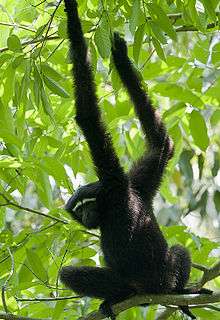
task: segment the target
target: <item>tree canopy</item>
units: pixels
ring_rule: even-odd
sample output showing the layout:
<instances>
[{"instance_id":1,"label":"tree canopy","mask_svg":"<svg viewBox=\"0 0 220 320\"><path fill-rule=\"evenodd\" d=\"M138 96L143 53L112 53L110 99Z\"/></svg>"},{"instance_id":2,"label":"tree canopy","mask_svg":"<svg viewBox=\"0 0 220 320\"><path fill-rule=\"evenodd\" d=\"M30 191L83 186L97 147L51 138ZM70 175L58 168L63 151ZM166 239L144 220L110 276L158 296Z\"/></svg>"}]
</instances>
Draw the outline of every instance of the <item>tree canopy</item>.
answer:
<instances>
[{"instance_id":1,"label":"tree canopy","mask_svg":"<svg viewBox=\"0 0 220 320\"><path fill-rule=\"evenodd\" d=\"M161 306L193 304L193 313L200 319L219 319L220 303L219 289L220 285L219 241L220 207L220 38L219 28L220 6L219 0L78 0L80 14L85 35L87 40L102 113L112 135L116 150L124 167L128 169L133 161L142 155L144 148L143 136L131 103L112 64L111 55L111 36L114 31L120 32L128 42L129 54L139 75L155 106L161 114L175 145L175 154L169 165L161 187L154 204L156 215L169 244L180 243L187 247L191 253L194 265L189 284L200 287L204 285L215 292L213 296L187 298L175 296L142 297L115 307L120 314L118 319L167 319L175 314L177 320L183 317L174 306L166 308ZM87 319L102 319L100 312L86 316L98 308L99 300L77 297L59 283L59 271L63 265L104 265L99 245L99 235L97 231L89 232L72 220L63 208L66 201L79 185L96 180L96 176L86 142L74 120L74 107L71 71L71 52L69 52L66 28L66 18L62 1L36 0L2 1L0 8L0 236L0 282L1 288L0 319L78 319L81 315ZM137 307L128 309L145 301L153 304L146 308Z\"/></svg>"}]
</instances>

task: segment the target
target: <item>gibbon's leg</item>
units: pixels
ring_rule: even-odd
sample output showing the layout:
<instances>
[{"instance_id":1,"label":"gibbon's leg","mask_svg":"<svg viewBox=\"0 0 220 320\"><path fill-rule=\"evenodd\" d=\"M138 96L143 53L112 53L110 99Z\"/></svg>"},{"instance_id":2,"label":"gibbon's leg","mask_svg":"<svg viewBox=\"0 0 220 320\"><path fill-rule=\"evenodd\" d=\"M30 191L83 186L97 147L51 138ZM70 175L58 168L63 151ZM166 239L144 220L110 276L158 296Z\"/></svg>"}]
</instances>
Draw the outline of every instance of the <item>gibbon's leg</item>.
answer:
<instances>
[{"instance_id":1,"label":"gibbon's leg","mask_svg":"<svg viewBox=\"0 0 220 320\"><path fill-rule=\"evenodd\" d=\"M135 293L133 289L115 272L109 268L91 267L86 267L84 266L80 267L66 266L68 267L63 267L60 273L60 278L62 282L68 287L80 295L98 298L106 300L110 303L114 303L119 300L123 299L122 300L130 295Z\"/></svg>"},{"instance_id":2,"label":"gibbon's leg","mask_svg":"<svg viewBox=\"0 0 220 320\"><path fill-rule=\"evenodd\" d=\"M171 283L172 289L175 293L183 293L185 289L184 288L186 284L189 279L191 267L191 259L189 253L185 248L180 245L174 245L169 249L168 254L168 265L167 269L169 270L170 274L170 279L166 280Z\"/></svg>"},{"instance_id":3,"label":"gibbon's leg","mask_svg":"<svg viewBox=\"0 0 220 320\"><path fill-rule=\"evenodd\" d=\"M77 2L74 0L64 0L65 4L65 10L67 14L67 26L71 49L73 65L73 71L75 90L76 118L77 123L81 128L90 148L94 164L97 170L97 173L99 180L104 181L111 179L116 183L123 184L127 179L120 165L119 160L114 151L110 136L106 130L104 125L101 120L101 115L98 107L95 86L90 65L87 58L87 46L83 34L77 8Z\"/></svg>"},{"instance_id":4,"label":"gibbon's leg","mask_svg":"<svg viewBox=\"0 0 220 320\"><path fill-rule=\"evenodd\" d=\"M173 151L169 137L163 124L159 116L152 106L151 102L147 95L142 88L141 83L137 75L127 54L127 47L125 41L116 32L114 35L114 40L112 46L112 52L114 63L121 79L129 94L134 104L136 113L141 123L142 128L149 144L149 154L143 156L131 170L130 174L131 180L136 188L137 185L141 194L149 192L153 194L158 187L165 167L169 159L172 157ZM145 190L146 187L150 190Z\"/></svg>"}]
</instances>

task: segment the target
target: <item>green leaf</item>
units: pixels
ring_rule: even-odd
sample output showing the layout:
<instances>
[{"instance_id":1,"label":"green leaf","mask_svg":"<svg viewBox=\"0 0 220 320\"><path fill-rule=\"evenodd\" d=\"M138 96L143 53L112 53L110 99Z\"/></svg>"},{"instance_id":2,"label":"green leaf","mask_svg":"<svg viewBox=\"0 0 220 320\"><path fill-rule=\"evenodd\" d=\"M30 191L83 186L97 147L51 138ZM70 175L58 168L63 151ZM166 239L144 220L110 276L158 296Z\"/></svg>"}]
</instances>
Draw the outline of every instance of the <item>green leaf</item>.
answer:
<instances>
[{"instance_id":1,"label":"green leaf","mask_svg":"<svg viewBox=\"0 0 220 320\"><path fill-rule=\"evenodd\" d=\"M184 150L181 155L180 157L179 164L181 172L183 173L186 179L186 183L190 184L191 185L193 178L193 173L192 166L190 160L192 159L193 155L192 151L186 150Z\"/></svg>"},{"instance_id":2,"label":"green leaf","mask_svg":"<svg viewBox=\"0 0 220 320\"><path fill-rule=\"evenodd\" d=\"M132 7L132 10L130 20L129 27L132 34L134 34L137 26L140 24L141 9L140 8L140 0L134 0Z\"/></svg>"},{"instance_id":3,"label":"green leaf","mask_svg":"<svg viewBox=\"0 0 220 320\"><path fill-rule=\"evenodd\" d=\"M212 173L213 177L216 177L219 171L220 167L220 157L219 152L214 152L214 163L212 169Z\"/></svg>"},{"instance_id":4,"label":"green leaf","mask_svg":"<svg viewBox=\"0 0 220 320\"><path fill-rule=\"evenodd\" d=\"M64 98L68 98L70 97L66 90L56 82L52 79L48 77L45 74L44 77L44 82L49 89L55 94L60 96Z\"/></svg>"},{"instance_id":5,"label":"green leaf","mask_svg":"<svg viewBox=\"0 0 220 320\"><path fill-rule=\"evenodd\" d=\"M13 168L15 169L21 167L21 163L15 158L10 156L4 155L0 155L0 168Z\"/></svg>"},{"instance_id":6,"label":"green leaf","mask_svg":"<svg viewBox=\"0 0 220 320\"><path fill-rule=\"evenodd\" d=\"M166 38L163 32L159 26L153 21L148 21L148 25L150 29L151 35L156 39L162 44L166 44L167 43Z\"/></svg>"},{"instance_id":7,"label":"green leaf","mask_svg":"<svg viewBox=\"0 0 220 320\"><path fill-rule=\"evenodd\" d=\"M174 83L158 83L152 90L152 91L157 92L163 96L168 97L172 99L177 99L175 100L183 101L189 103L194 106L198 107L202 107L203 105L203 103L201 99L190 90L184 88Z\"/></svg>"},{"instance_id":8,"label":"green leaf","mask_svg":"<svg viewBox=\"0 0 220 320\"><path fill-rule=\"evenodd\" d=\"M215 110L210 119L210 122L213 127L217 125L220 121L220 110Z\"/></svg>"},{"instance_id":9,"label":"green leaf","mask_svg":"<svg viewBox=\"0 0 220 320\"><path fill-rule=\"evenodd\" d=\"M95 33L94 40L100 54L102 58L106 58L110 56L111 48L110 34L109 25L107 20L105 16L102 20L101 24L98 27Z\"/></svg>"},{"instance_id":10,"label":"green leaf","mask_svg":"<svg viewBox=\"0 0 220 320\"><path fill-rule=\"evenodd\" d=\"M191 114L189 125L190 127L191 134L195 143L201 150L206 151L206 150L209 145L209 138L207 132L206 124L205 121L200 112L194 110Z\"/></svg>"},{"instance_id":11,"label":"green leaf","mask_svg":"<svg viewBox=\"0 0 220 320\"><path fill-rule=\"evenodd\" d=\"M0 57L0 67L6 62L12 58L11 54L5 53L6 54L1 54Z\"/></svg>"},{"instance_id":12,"label":"green leaf","mask_svg":"<svg viewBox=\"0 0 220 320\"><path fill-rule=\"evenodd\" d=\"M201 1L203 4L209 16L213 21L214 23L216 20L216 14L214 6L212 2L212 0L201 0Z\"/></svg>"},{"instance_id":13,"label":"green leaf","mask_svg":"<svg viewBox=\"0 0 220 320\"><path fill-rule=\"evenodd\" d=\"M67 179L66 174L66 172L61 162L55 158L49 157L44 157L42 163L42 168L44 168L46 172L50 175L51 175L57 180L61 183Z\"/></svg>"},{"instance_id":14,"label":"green leaf","mask_svg":"<svg viewBox=\"0 0 220 320\"><path fill-rule=\"evenodd\" d=\"M62 317L65 306L67 304L67 300L62 300L64 301L57 301L55 307L53 311L52 320L58 320Z\"/></svg>"},{"instance_id":15,"label":"green leaf","mask_svg":"<svg viewBox=\"0 0 220 320\"><path fill-rule=\"evenodd\" d=\"M32 250L26 249L27 259L31 269L36 277L38 278L45 283L47 282L48 278L46 270L45 270L41 260L37 253L36 252Z\"/></svg>"},{"instance_id":16,"label":"green leaf","mask_svg":"<svg viewBox=\"0 0 220 320\"><path fill-rule=\"evenodd\" d=\"M160 44L160 43L157 39L153 37L152 40L154 47L159 57L164 61L166 61L166 59L163 49Z\"/></svg>"},{"instance_id":17,"label":"green leaf","mask_svg":"<svg viewBox=\"0 0 220 320\"><path fill-rule=\"evenodd\" d=\"M5 143L8 144L8 143L14 145L18 147L21 147L23 143L19 138L19 137L15 135L15 134L8 130L3 127L0 127L0 138L2 138ZM0 122L1 124L1 120Z\"/></svg>"},{"instance_id":18,"label":"green leaf","mask_svg":"<svg viewBox=\"0 0 220 320\"><path fill-rule=\"evenodd\" d=\"M19 38L15 35L11 35L7 40L7 45L9 49L10 50L14 52L22 52L22 46Z\"/></svg>"},{"instance_id":19,"label":"green leaf","mask_svg":"<svg viewBox=\"0 0 220 320\"><path fill-rule=\"evenodd\" d=\"M6 72L6 80L4 86L4 91L2 99L5 105L7 105L12 98L14 92L15 76L15 69L14 69L12 64L11 64L7 67Z\"/></svg>"},{"instance_id":20,"label":"green leaf","mask_svg":"<svg viewBox=\"0 0 220 320\"><path fill-rule=\"evenodd\" d=\"M97 63L98 59L97 58L97 54L96 49L92 41L90 41L90 46L91 60L92 69L93 73L96 73L97 67Z\"/></svg>"},{"instance_id":21,"label":"green leaf","mask_svg":"<svg viewBox=\"0 0 220 320\"><path fill-rule=\"evenodd\" d=\"M39 107L41 96L41 91L43 87L43 84L41 75L38 69L38 66L34 65L34 70L33 74L34 76L34 81L33 90L36 106Z\"/></svg>"},{"instance_id":22,"label":"green leaf","mask_svg":"<svg viewBox=\"0 0 220 320\"><path fill-rule=\"evenodd\" d=\"M215 191L213 199L214 199L214 202L216 210L220 215L220 191L216 190L218 191Z\"/></svg>"},{"instance_id":23,"label":"green leaf","mask_svg":"<svg viewBox=\"0 0 220 320\"><path fill-rule=\"evenodd\" d=\"M50 103L49 98L46 94L46 93L43 87L41 89L41 99L43 108L46 114L52 118L53 118L53 110Z\"/></svg>"},{"instance_id":24,"label":"green leaf","mask_svg":"<svg viewBox=\"0 0 220 320\"><path fill-rule=\"evenodd\" d=\"M159 83L159 84L155 86L152 90L152 91L157 92L161 95L164 96L181 101L183 101L197 107L202 107L203 105L203 103L201 99L190 90L184 88L174 83Z\"/></svg>"},{"instance_id":25,"label":"green leaf","mask_svg":"<svg viewBox=\"0 0 220 320\"><path fill-rule=\"evenodd\" d=\"M145 26L144 24L140 26L139 26L136 32L135 33L133 49L133 54L135 62L138 64L139 56L142 45L142 43L145 31Z\"/></svg>"},{"instance_id":26,"label":"green leaf","mask_svg":"<svg viewBox=\"0 0 220 320\"><path fill-rule=\"evenodd\" d=\"M47 63L43 63L41 66L41 71L42 69L43 74L52 79L55 81L59 81L64 79L64 76L59 73L58 71L53 68L48 64Z\"/></svg>"},{"instance_id":27,"label":"green leaf","mask_svg":"<svg viewBox=\"0 0 220 320\"><path fill-rule=\"evenodd\" d=\"M58 26L58 36L62 39L66 39L68 38L67 27L67 21L65 18L63 21L62 19Z\"/></svg>"},{"instance_id":28,"label":"green leaf","mask_svg":"<svg viewBox=\"0 0 220 320\"><path fill-rule=\"evenodd\" d=\"M170 38L176 41L177 38L176 33L170 21L165 12L164 12L160 6L155 3L149 3L147 4L146 4L149 13L152 19Z\"/></svg>"}]
</instances>

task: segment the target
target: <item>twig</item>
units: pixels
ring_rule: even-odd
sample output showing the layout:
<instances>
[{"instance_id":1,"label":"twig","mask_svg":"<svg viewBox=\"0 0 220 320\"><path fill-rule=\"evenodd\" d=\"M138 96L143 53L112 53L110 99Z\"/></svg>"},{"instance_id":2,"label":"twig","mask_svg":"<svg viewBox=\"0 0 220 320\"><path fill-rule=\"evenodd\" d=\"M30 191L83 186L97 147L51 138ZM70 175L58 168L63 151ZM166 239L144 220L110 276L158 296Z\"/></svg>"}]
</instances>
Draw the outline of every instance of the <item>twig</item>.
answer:
<instances>
[{"instance_id":1,"label":"twig","mask_svg":"<svg viewBox=\"0 0 220 320\"><path fill-rule=\"evenodd\" d=\"M58 36L48 36L45 40L45 37L41 37L40 39L34 39L25 41L21 43L21 45L22 47L33 44L40 42L42 42L44 40L48 41L49 40L57 40L61 38ZM10 50L9 49L8 47L3 47L5 48L0 48L0 53Z\"/></svg>"},{"instance_id":2,"label":"twig","mask_svg":"<svg viewBox=\"0 0 220 320\"><path fill-rule=\"evenodd\" d=\"M37 7L46 2L46 0L42 0L42 1L35 5L31 5L36 8Z\"/></svg>"},{"instance_id":3,"label":"twig","mask_svg":"<svg viewBox=\"0 0 220 320\"><path fill-rule=\"evenodd\" d=\"M14 23L2 22L0 22L0 25L3 26L7 26L17 28L22 29L32 32L34 32L35 34L36 30L24 25L18 25Z\"/></svg>"},{"instance_id":4,"label":"twig","mask_svg":"<svg viewBox=\"0 0 220 320\"><path fill-rule=\"evenodd\" d=\"M81 232L89 235L95 237L99 239L100 238L99 234L94 233L86 230L81 229L77 230Z\"/></svg>"},{"instance_id":5,"label":"twig","mask_svg":"<svg viewBox=\"0 0 220 320\"><path fill-rule=\"evenodd\" d=\"M29 208L18 205L18 204L11 201L2 193L0 193L0 196L2 196L6 202L7 203L2 205L9 205L19 209L25 211L32 213L34 213L38 215L43 216L47 218L51 219L64 224L68 224L68 221L58 218L48 214L43 213L39 211Z\"/></svg>"},{"instance_id":6,"label":"twig","mask_svg":"<svg viewBox=\"0 0 220 320\"><path fill-rule=\"evenodd\" d=\"M209 269L207 267L199 264L193 263L192 262L192 267L201 271L205 272Z\"/></svg>"},{"instance_id":7,"label":"twig","mask_svg":"<svg viewBox=\"0 0 220 320\"><path fill-rule=\"evenodd\" d=\"M4 285L2 287L2 301L3 307L6 313L8 313L8 309L6 301L5 295L7 288L8 284L14 273L14 258L9 248L7 248L10 256L11 258L11 270L6 280L5 281Z\"/></svg>"},{"instance_id":8,"label":"twig","mask_svg":"<svg viewBox=\"0 0 220 320\"><path fill-rule=\"evenodd\" d=\"M40 55L42 50L45 44L46 40L48 36L48 34L50 30L51 25L57 10L58 10L59 7L62 1L63 0L59 0L59 1L56 6L55 9L51 15L50 20L49 19L47 30L42 42L42 44L38 54L39 57Z\"/></svg>"},{"instance_id":9,"label":"twig","mask_svg":"<svg viewBox=\"0 0 220 320\"><path fill-rule=\"evenodd\" d=\"M8 314L0 312L0 319L11 320L50 320L47 318L34 318L26 317L18 315L10 314L12 313L6 313Z\"/></svg>"},{"instance_id":10,"label":"twig","mask_svg":"<svg viewBox=\"0 0 220 320\"><path fill-rule=\"evenodd\" d=\"M176 32L182 32L197 31L201 31L198 28L192 25L190 26L181 26L175 29ZM207 25L206 28L207 29L211 29L216 27L219 25L216 23L211 23Z\"/></svg>"},{"instance_id":11,"label":"twig","mask_svg":"<svg viewBox=\"0 0 220 320\"><path fill-rule=\"evenodd\" d=\"M42 302L49 301L47 302L54 301L59 301L75 299L81 298L81 296L65 296L67 297L62 297L46 298L32 298L34 299L28 298L21 298L15 297L16 301L23 302L38 302L36 301Z\"/></svg>"}]
</instances>

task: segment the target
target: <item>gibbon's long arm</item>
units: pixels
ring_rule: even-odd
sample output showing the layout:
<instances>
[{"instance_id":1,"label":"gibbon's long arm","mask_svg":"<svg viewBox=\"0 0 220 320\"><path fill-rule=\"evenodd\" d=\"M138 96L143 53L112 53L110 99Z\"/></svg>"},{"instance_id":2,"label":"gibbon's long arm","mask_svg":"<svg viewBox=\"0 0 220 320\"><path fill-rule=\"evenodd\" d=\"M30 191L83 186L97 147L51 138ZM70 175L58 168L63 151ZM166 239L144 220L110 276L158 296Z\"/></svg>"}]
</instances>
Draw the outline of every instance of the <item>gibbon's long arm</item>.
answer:
<instances>
[{"instance_id":1,"label":"gibbon's long arm","mask_svg":"<svg viewBox=\"0 0 220 320\"><path fill-rule=\"evenodd\" d=\"M136 113L141 123L143 130L147 137L150 146L153 150L158 149L162 149L167 139L167 133L165 128L158 114L157 114L152 106L151 102L144 90L142 88L141 83L127 54L127 48L126 43L123 38L120 37L118 33L114 33L114 41L112 47L112 52L114 63L121 79L129 94L134 104Z\"/></svg>"},{"instance_id":2,"label":"gibbon's long arm","mask_svg":"<svg viewBox=\"0 0 220 320\"><path fill-rule=\"evenodd\" d=\"M165 167L168 161L172 156L173 152L173 148L171 145L170 139L167 133L166 129L157 113L154 109L148 96L142 88L141 83L128 56L126 42L120 37L118 33L114 33L114 37L112 47L113 60L122 82L127 90L135 107L135 111L140 121L143 130L149 145L148 153L145 153L132 168L130 172L130 177L135 187L141 192L142 196L152 197L159 186L163 173Z\"/></svg>"},{"instance_id":3,"label":"gibbon's long arm","mask_svg":"<svg viewBox=\"0 0 220 320\"><path fill-rule=\"evenodd\" d=\"M97 101L95 86L93 79L90 63L88 62L87 55L87 46L83 34L77 8L77 2L74 0L64 0L65 4L65 10L67 14L67 26L70 42L71 50L71 54L73 62L73 72L75 88L76 120L77 123L81 128L90 148L93 160L97 170L97 174L100 180L104 181L109 178L114 179L118 181L125 176L118 159L114 151L111 139L101 120L101 116Z\"/></svg>"}]
</instances>

